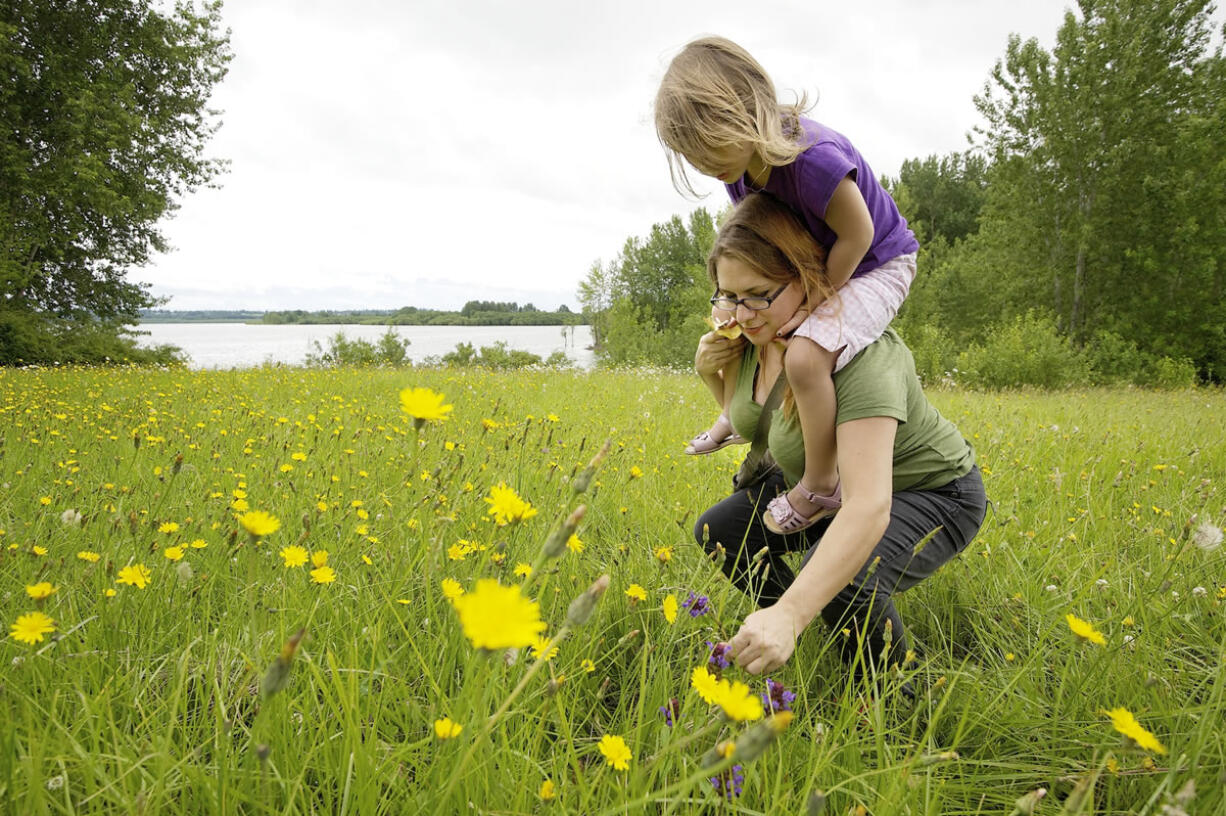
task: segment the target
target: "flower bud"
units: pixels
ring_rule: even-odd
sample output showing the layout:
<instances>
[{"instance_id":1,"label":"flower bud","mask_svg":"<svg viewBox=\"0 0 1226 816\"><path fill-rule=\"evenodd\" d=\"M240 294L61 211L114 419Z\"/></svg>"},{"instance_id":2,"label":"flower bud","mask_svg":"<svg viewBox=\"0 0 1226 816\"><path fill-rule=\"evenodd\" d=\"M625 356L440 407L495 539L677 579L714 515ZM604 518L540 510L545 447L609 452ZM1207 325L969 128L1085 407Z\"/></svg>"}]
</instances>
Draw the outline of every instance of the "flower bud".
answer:
<instances>
[{"instance_id":1,"label":"flower bud","mask_svg":"<svg viewBox=\"0 0 1226 816\"><path fill-rule=\"evenodd\" d=\"M824 811L827 801L826 797L822 791L818 790L814 790L810 794L806 802L806 816L819 816Z\"/></svg>"},{"instance_id":2,"label":"flower bud","mask_svg":"<svg viewBox=\"0 0 1226 816\"><path fill-rule=\"evenodd\" d=\"M580 505L547 540L543 548L545 558L554 559L560 557L566 550L566 545L570 538L576 531L579 524L586 512L586 506Z\"/></svg>"},{"instance_id":3,"label":"flower bud","mask_svg":"<svg viewBox=\"0 0 1226 816\"><path fill-rule=\"evenodd\" d=\"M611 440L606 440L603 446L584 469L572 482L572 488L575 493L583 493L588 489L595 473L609 452L611 445Z\"/></svg>"},{"instance_id":4,"label":"flower bud","mask_svg":"<svg viewBox=\"0 0 1226 816\"><path fill-rule=\"evenodd\" d=\"M607 573L599 578L584 592L572 601L568 609L566 621L568 626L582 626L589 620L599 600L610 584L610 577Z\"/></svg>"},{"instance_id":5,"label":"flower bud","mask_svg":"<svg viewBox=\"0 0 1226 816\"><path fill-rule=\"evenodd\" d=\"M794 715L789 711L783 711L761 721L746 731L736 740L735 749L735 755L740 762L745 763L752 761L762 754L779 735L783 733L791 723Z\"/></svg>"}]
</instances>

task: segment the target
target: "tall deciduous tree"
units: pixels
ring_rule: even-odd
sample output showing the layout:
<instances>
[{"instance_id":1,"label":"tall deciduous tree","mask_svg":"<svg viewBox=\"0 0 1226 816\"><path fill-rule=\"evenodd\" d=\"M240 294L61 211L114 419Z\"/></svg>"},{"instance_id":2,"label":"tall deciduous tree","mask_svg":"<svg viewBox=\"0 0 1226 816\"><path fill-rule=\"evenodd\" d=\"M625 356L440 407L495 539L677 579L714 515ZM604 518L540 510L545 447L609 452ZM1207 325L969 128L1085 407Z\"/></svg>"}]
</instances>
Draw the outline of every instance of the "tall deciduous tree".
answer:
<instances>
[{"instance_id":1,"label":"tall deciduous tree","mask_svg":"<svg viewBox=\"0 0 1226 816\"><path fill-rule=\"evenodd\" d=\"M1143 347L1166 354L1184 354L1197 360L1205 372L1221 374L1226 348L1205 349L1206 334L1188 331L1204 323L1207 297L1221 325L1222 251L1221 211L1206 211L1203 205L1222 196L1209 180L1226 147L1226 137L1208 124L1220 116L1221 84L1213 85L1221 55L1208 57L1210 0L1078 0L1078 13L1068 12L1051 51L1013 36L976 105L988 121L979 139L994 163L983 222L996 224L978 237L982 257L1001 263L983 273L1012 277L1014 286L1033 293L1032 301L1048 305L1062 329L1081 342L1103 328L1136 338Z\"/></svg>"},{"instance_id":2,"label":"tall deciduous tree","mask_svg":"<svg viewBox=\"0 0 1226 816\"><path fill-rule=\"evenodd\" d=\"M145 285L127 280L128 272L167 247L157 225L185 193L214 179L224 163L204 156L204 147L219 123L207 103L231 56L218 0L179 0L172 8L152 0L0 0L0 361L58 359L76 333L117 334L137 320L138 310L156 303Z\"/></svg>"}]
</instances>

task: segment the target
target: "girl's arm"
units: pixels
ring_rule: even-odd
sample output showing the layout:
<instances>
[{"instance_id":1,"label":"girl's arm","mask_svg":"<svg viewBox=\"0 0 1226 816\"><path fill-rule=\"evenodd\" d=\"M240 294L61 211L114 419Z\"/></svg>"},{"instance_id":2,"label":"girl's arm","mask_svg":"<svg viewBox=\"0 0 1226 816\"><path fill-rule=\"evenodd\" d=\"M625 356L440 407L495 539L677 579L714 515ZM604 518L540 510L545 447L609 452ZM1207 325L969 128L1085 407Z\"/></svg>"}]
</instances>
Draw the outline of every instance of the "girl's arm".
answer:
<instances>
[{"instance_id":1,"label":"girl's arm","mask_svg":"<svg viewBox=\"0 0 1226 816\"><path fill-rule=\"evenodd\" d=\"M731 642L731 649L737 663L752 674L772 671L785 663L794 650L796 638L817 617L820 612L859 572L888 526L892 497L893 449L898 420L888 417L872 417L842 423L836 430L839 470L843 487L843 506L830 524L809 561L777 603L749 615Z\"/></svg>"},{"instance_id":2,"label":"girl's arm","mask_svg":"<svg viewBox=\"0 0 1226 816\"><path fill-rule=\"evenodd\" d=\"M827 206L824 221L837 236L827 255L827 275L832 286L837 289L844 285L870 249L874 235L874 227L867 205L854 180L848 175L837 186Z\"/></svg>"},{"instance_id":3,"label":"girl's arm","mask_svg":"<svg viewBox=\"0 0 1226 816\"><path fill-rule=\"evenodd\" d=\"M832 287L837 290L849 280L871 246L875 232L868 208L854 180L849 175L838 184L827 206L824 221L837 236L827 255L827 276ZM786 337L808 319L812 312L803 307L779 328L778 336Z\"/></svg>"}]
</instances>

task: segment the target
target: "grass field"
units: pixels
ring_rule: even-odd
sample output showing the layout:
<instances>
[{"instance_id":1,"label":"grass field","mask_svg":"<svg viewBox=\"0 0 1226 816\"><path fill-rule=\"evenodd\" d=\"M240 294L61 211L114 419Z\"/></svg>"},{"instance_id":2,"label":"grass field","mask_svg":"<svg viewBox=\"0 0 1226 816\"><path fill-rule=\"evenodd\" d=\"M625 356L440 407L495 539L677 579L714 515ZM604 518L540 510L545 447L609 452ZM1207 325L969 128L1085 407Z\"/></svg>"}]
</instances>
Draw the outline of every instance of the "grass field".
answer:
<instances>
[{"instance_id":1,"label":"grass field","mask_svg":"<svg viewBox=\"0 0 1226 816\"><path fill-rule=\"evenodd\" d=\"M827 814L1013 814L1018 797L1046 788L1035 813L1215 814L1226 810L1226 548L1214 545L1226 516L1226 394L1220 391L930 394L975 446L994 506L980 535L958 559L899 601L920 660L865 689L849 683L832 647L841 634L813 628L775 679L795 693L794 716L770 720L781 733L755 760L746 736L768 726L728 722L691 689L691 674L751 608L692 542L693 518L724 494L743 448L692 459L680 451L714 413L697 378L665 373L458 373L438 370L328 371L271 368L252 371L0 370L0 811L19 814L354 813L804 813L820 789ZM557 655L485 653L472 647L443 583L473 595L486 577L536 600ZM404 387L431 387L455 407L445 421L416 428L397 397ZM612 583L584 626L566 626L568 604L606 572ZM581 503L587 514L556 561L540 555L549 534ZM1106 712L1124 707L1165 751L1126 740ZM607 438L612 448L584 494L573 483ZM250 535L237 519L250 510L273 514L278 530ZM710 612L665 618L666 604L707 595ZM1066 620L1071 613L1100 631L1102 644L1076 636ZM913 706L889 692L905 679L920 690ZM764 684L732 668L722 676L763 692ZM738 783L739 796L721 797L709 778ZM503 483L536 514L497 491ZM712 749L740 738L732 755Z\"/></svg>"}]
</instances>

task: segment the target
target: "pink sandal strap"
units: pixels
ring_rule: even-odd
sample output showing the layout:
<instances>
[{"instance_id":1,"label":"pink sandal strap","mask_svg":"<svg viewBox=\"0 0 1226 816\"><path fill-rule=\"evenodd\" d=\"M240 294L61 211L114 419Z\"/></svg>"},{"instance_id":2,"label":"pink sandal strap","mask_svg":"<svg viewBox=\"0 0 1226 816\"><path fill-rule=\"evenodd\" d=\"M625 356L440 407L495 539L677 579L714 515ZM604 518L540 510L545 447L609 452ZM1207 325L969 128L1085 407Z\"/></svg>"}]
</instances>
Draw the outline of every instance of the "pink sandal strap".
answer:
<instances>
[{"instance_id":1,"label":"pink sandal strap","mask_svg":"<svg viewBox=\"0 0 1226 816\"><path fill-rule=\"evenodd\" d=\"M822 496L806 488L803 483L799 483L794 487L805 499L816 506L828 509L837 509L841 508L841 479L833 491L829 496Z\"/></svg>"}]
</instances>

